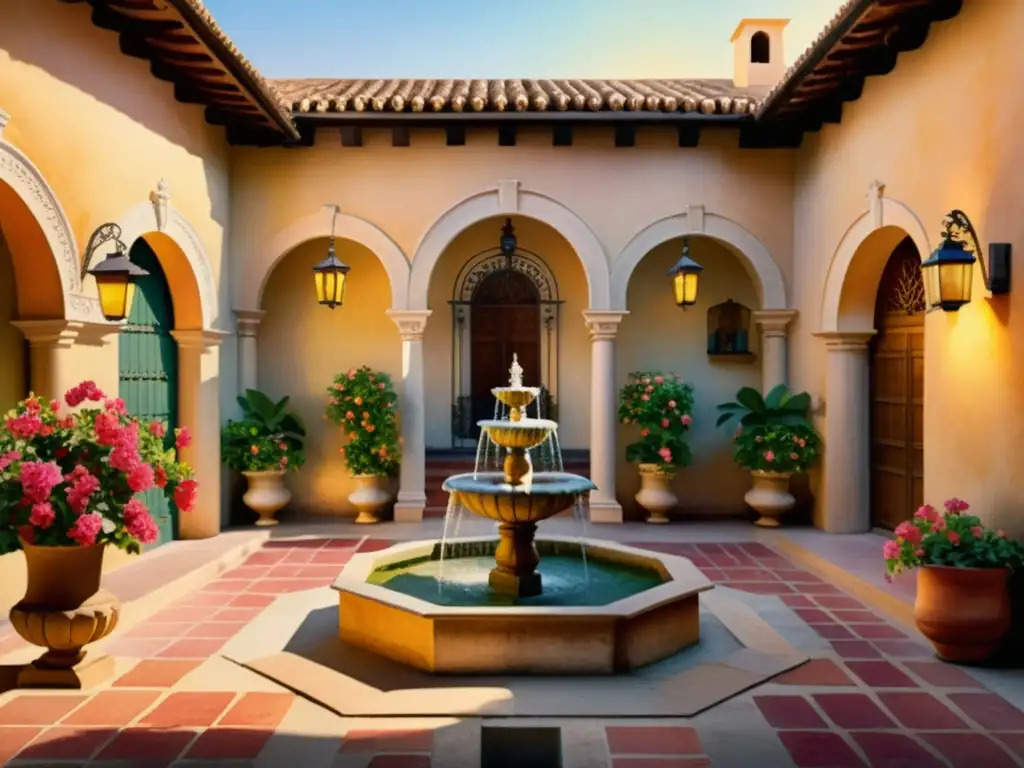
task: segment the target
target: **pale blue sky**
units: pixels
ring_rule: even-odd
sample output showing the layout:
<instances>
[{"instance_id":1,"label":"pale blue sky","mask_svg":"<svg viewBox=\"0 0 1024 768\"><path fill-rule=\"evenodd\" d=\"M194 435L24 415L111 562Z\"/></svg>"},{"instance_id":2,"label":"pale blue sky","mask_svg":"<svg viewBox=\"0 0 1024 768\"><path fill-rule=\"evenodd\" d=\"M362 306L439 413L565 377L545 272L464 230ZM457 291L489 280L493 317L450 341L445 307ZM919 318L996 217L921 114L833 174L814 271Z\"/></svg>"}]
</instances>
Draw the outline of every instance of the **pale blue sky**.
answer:
<instances>
[{"instance_id":1,"label":"pale blue sky","mask_svg":"<svg viewBox=\"0 0 1024 768\"><path fill-rule=\"evenodd\" d=\"M732 51L729 38L739 18L791 18L786 34L787 65L810 44L841 4L843 0L206 0L206 5L243 52L267 77L494 78L557 78L730 77L732 70Z\"/></svg>"}]
</instances>

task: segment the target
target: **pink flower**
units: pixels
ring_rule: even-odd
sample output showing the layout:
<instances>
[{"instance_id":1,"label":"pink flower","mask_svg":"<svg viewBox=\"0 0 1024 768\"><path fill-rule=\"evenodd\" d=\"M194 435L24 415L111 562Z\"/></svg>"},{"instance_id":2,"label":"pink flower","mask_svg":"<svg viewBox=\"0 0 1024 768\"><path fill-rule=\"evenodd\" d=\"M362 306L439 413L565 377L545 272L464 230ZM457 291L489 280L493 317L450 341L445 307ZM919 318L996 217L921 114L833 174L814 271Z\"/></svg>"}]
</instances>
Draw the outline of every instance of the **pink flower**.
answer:
<instances>
[{"instance_id":1,"label":"pink flower","mask_svg":"<svg viewBox=\"0 0 1024 768\"><path fill-rule=\"evenodd\" d=\"M659 454L666 463L671 463L672 459L672 454L670 449L666 447L661 447L658 452Z\"/></svg>"},{"instance_id":2,"label":"pink flower","mask_svg":"<svg viewBox=\"0 0 1024 768\"><path fill-rule=\"evenodd\" d=\"M176 430L176 445L179 450L186 448L191 444L192 438L189 429L183 426Z\"/></svg>"},{"instance_id":3,"label":"pink flower","mask_svg":"<svg viewBox=\"0 0 1024 768\"><path fill-rule=\"evenodd\" d=\"M958 515L968 510L970 506L967 502L955 497L953 497L944 502L944 506L948 514L953 515Z\"/></svg>"},{"instance_id":4,"label":"pink flower","mask_svg":"<svg viewBox=\"0 0 1024 768\"><path fill-rule=\"evenodd\" d=\"M146 491L154 487L155 483L155 477L153 468L149 464L143 463L139 463L132 468L128 473L127 479L129 486L133 492L137 493Z\"/></svg>"},{"instance_id":5,"label":"pink flower","mask_svg":"<svg viewBox=\"0 0 1024 768\"><path fill-rule=\"evenodd\" d=\"M649 401L650 400L650 396L647 394L642 394L641 396L641 400L645 401Z\"/></svg>"},{"instance_id":6,"label":"pink flower","mask_svg":"<svg viewBox=\"0 0 1024 768\"><path fill-rule=\"evenodd\" d=\"M99 490L100 486L99 479L93 475L82 465L78 465L64 478L69 484L65 489L69 504L74 512L79 515L84 513L92 494Z\"/></svg>"},{"instance_id":7,"label":"pink flower","mask_svg":"<svg viewBox=\"0 0 1024 768\"><path fill-rule=\"evenodd\" d=\"M922 506L914 513L914 517L923 519L930 522L934 522L939 519L938 513L933 506L927 504Z\"/></svg>"},{"instance_id":8,"label":"pink flower","mask_svg":"<svg viewBox=\"0 0 1024 768\"><path fill-rule=\"evenodd\" d=\"M883 545L883 557L887 560L897 559L901 553L901 546L894 540L887 540Z\"/></svg>"},{"instance_id":9,"label":"pink flower","mask_svg":"<svg viewBox=\"0 0 1024 768\"><path fill-rule=\"evenodd\" d=\"M930 530L933 532L938 532L946 529L946 522L945 518L940 517L931 524Z\"/></svg>"},{"instance_id":10,"label":"pink flower","mask_svg":"<svg viewBox=\"0 0 1024 768\"><path fill-rule=\"evenodd\" d=\"M150 423L148 428L151 434L159 438L164 438L166 431L166 429L163 423L158 421L154 421Z\"/></svg>"},{"instance_id":11,"label":"pink flower","mask_svg":"<svg viewBox=\"0 0 1024 768\"><path fill-rule=\"evenodd\" d=\"M908 521L904 521L897 526L894 532L896 536L916 545L921 542L922 535L920 529L915 525Z\"/></svg>"},{"instance_id":12,"label":"pink flower","mask_svg":"<svg viewBox=\"0 0 1024 768\"><path fill-rule=\"evenodd\" d=\"M113 468L125 473L129 473L141 462L141 458L136 447L127 442L119 442L111 452L108 459L109 465Z\"/></svg>"},{"instance_id":13,"label":"pink flower","mask_svg":"<svg viewBox=\"0 0 1024 768\"><path fill-rule=\"evenodd\" d=\"M198 483L194 480L188 479L181 482L174 491L174 502L180 513L189 513L194 507L197 499L198 491Z\"/></svg>"},{"instance_id":14,"label":"pink flower","mask_svg":"<svg viewBox=\"0 0 1024 768\"><path fill-rule=\"evenodd\" d=\"M954 546L958 546L960 542L960 538L959 534L952 530L947 530L946 535L948 539Z\"/></svg>"},{"instance_id":15,"label":"pink flower","mask_svg":"<svg viewBox=\"0 0 1024 768\"><path fill-rule=\"evenodd\" d=\"M681 423L685 426L690 426L692 423L692 417L688 414L683 414L681 417Z\"/></svg>"},{"instance_id":16,"label":"pink flower","mask_svg":"<svg viewBox=\"0 0 1024 768\"><path fill-rule=\"evenodd\" d=\"M653 381L657 384L661 384L664 382L664 378L659 375L654 377Z\"/></svg>"},{"instance_id":17,"label":"pink flower","mask_svg":"<svg viewBox=\"0 0 1024 768\"><path fill-rule=\"evenodd\" d=\"M919 547L915 551L915 556L919 558L920 558L924 557L925 553L924 549Z\"/></svg>"},{"instance_id":18,"label":"pink flower","mask_svg":"<svg viewBox=\"0 0 1024 768\"><path fill-rule=\"evenodd\" d=\"M21 464L19 478L25 497L34 503L48 502L53 488L62 481L63 477L59 467L55 462L27 461Z\"/></svg>"},{"instance_id":19,"label":"pink flower","mask_svg":"<svg viewBox=\"0 0 1024 768\"><path fill-rule=\"evenodd\" d=\"M996 534L998 538L1004 539L1008 538L1006 532L1002 529L998 529Z\"/></svg>"},{"instance_id":20,"label":"pink flower","mask_svg":"<svg viewBox=\"0 0 1024 768\"><path fill-rule=\"evenodd\" d=\"M113 446L118 442L121 430L121 427L116 414L110 411L105 411L97 414L94 422L94 426L97 436L97 441L102 445L109 446Z\"/></svg>"},{"instance_id":21,"label":"pink flower","mask_svg":"<svg viewBox=\"0 0 1024 768\"><path fill-rule=\"evenodd\" d=\"M667 405L667 407L671 409L676 409L677 405L675 400L670 400Z\"/></svg>"},{"instance_id":22,"label":"pink flower","mask_svg":"<svg viewBox=\"0 0 1024 768\"><path fill-rule=\"evenodd\" d=\"M387 387L386 386L384 382L379 382L377 385L378 390L383 390Z\"/></svg>"},{"instance_id":23,"label":"pink flower","mask_svg":"<svg viewBox=\"0 0 1024 768\"><path fill-rule=\"evenodd\" d=\"M55 399L51 399L49 404L50 410L56 413L59 409L61 405L60 401Z\"/></svg>"},{"instance_id":24,"label":"pink flower","mask_svg":"<svg viewBox=\"0 0 1024 768\"><path fill-rule=\"evenodd\" d=\"M97 512L81 515L76 519L74 524L67 532L68 537L75 541L80 546L90 546L96 543L96 539L102 529L102 516Z\"/></svg>"},{"instance_id":25,"label":"pink flower","mask_svg":"<svg viewBox=\"0 0 1024 768\"><path fill-rule=\"evenodd\" d=\"M649 429L643 428L640 433L641 437L647 437L650 433Z\"/></svg>"},{"instance_id":26,"label":"pink flower","mask_svg":"<svg viewBox=\"0 0 1024 768\"><path fill-rule=\"evenodd\" d=\"M799 458L798 454L794 453L790 453L790 460L795 461L797 461Z\"/></svg>"},{"instance_id":27,"label":"pink flower","mask_svg":"<svg viewBox=\"0 0 1024 768\"><path fill-rule=\"evenodd\" d=\"M18 451L12 450L0 457L0 472L4 471L12 463L21 459L23 455Z\"/></svg>"},{"instance_id":28,"label":"pink flower","mask_svg":"<svg viewBox=\"0 0 1024 768\"><path fill-rule=\"evenodd\" d=\"M132 498L123 508L123 513L125 528L129 534L143 544L153 543L158 537L159 531L148 510L140 500Z\"/></svg>"},{"instance_id":29,"label":"pink flower","mask_svg":"<svg viewBox=\"0 0 1024 768\"><path fill-rule=\"evenodd\" d=\"M654 391L654 386L652 385L648 385L646 388L646 392L648 392L649 393Z\"/></svg>"},{"instance_id":30,"label":"pink flower","mask_svg":"<svg viewBox=\"0 0 1024 768\"><path fill-rule=\"evenodd\" d=\"M661 421L661 426L662 428L666 428L668 427L670 422L667 418L663 418Z\"/></svg>"},{"instance_id":31,"label":"pink flower","mask_svg":"<svg viewBox=\"0 0 1024 768\"><path fill-rule=\"evenodd\" d=\"M29 518L29 523L42 529L46 529L50 527L54 521L55 517L55 513L52 506L49 502L33 504Z\"/></svg>"},{"instance_id":32,"label":"pink flower","mask_svg":"<svg viewBox=\"0 0 1024 768\"><path fill-rule=\"evenodd\" d=\"M84 381L75 387L69 390L65 394L65 400L69 406L75 407L87 400L97 402L104 399L105 395L96 385L94 381Z\"/></svg>"},{"instance_id":33,"label":"pink flower","mask_svg":"<svg viewBox=\"0 0 1024 768\"><path fill-rule=\"evenodd\" d=\"M773 451L769 450L763 452L763 456L766 461L770 463L774 461L775 455Z\"/></svg>"},{"instance_id":34,"label":"pink flower","mask_svg":"<svg viewBox=\"0 0 1024 768\"><path fill-rule=\"evenodd\" d=\"M127 411L124 401L120 398L106 399L103 406L108 410L116 414L125 414Z\"/></svg>"},{"instance_id":35,"label":"pink flower","mask_svg":"<svg viewBox=\"0 0 1024 768\"><path fill-rule=\"evenodd\" d=\"M977 538L981 538L984 533L983 529L979 526L973 526L970 530L973 537Z\"/></svg>"},{"instance_id":36,"label":"pink flower","mask_svg":"<svg viewBox=\"0 0 1024 768\"><path fill-rule=\"evenodd\" d=\"M6 426L16 438L25 439L29 440L39 434L43 427L43 423L40 417L28 410L27 412L6 420Z\"/></svg>"}]
</instances>

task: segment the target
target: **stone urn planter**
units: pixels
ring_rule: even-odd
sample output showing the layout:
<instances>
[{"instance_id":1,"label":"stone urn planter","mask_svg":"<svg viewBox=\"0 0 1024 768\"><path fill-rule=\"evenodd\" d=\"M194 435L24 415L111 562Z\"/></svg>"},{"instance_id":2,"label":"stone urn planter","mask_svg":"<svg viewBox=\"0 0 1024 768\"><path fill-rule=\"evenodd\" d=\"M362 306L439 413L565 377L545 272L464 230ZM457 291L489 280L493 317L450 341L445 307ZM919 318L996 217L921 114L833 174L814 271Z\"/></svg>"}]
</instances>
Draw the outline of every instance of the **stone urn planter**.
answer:
<instances>
[{"instance_id":1,"label":"stone urn planter","mask_svg":"<svg viewBox=\"0 0 1024 768\"><path fill-rule=\"evenodd\" d=\"M763 527L776 527L780 526L779 518L795 506L795 497L789 492L789 484L792 473L785 472L781 473L755 470L751 472L753 487L744 495L744 501L761 516L754 523Z\"/></svg>"},{"instance_id":2,"label":"stone urn planter","mask_svg":"<svg viewBox=\"0 0 1024 768\"><path fill-rule=\"evenodd\" d=\"M18 687L80 689L90 687L112 676L114 672L114 659L104 653L86 657L85 647L109 635L118 623L121 605L116 596L100 587L105 544L84 547L36 546L22 542L27 568L27 586L25 595L10 611L9 617L14 630L27 642L47 649L44 654L21 670L18 677Z\"/></svg>"},{"instance_id":3,"label":"stone urn planter","mask_svg":"<svg viewBox=\"0 0 1024 768\"><path fill-rule=\"evenodd\" d=\"M247 471L242 473L248 480L248 487L242 498L247 507L256 513L259 517L255 524L260 527L277 525L279 521L274 518L275 514L289 503L291 499L291 493L284 485L285 470L271 470L269 471Z\"/></svg>"},{"instance_id":4,"label":"stone urn planter","mask_svg":"<svg viewBox=\"0 0 1024 768\"><path fill-rule=\"evenodd\" d=\"M914 608L916 627L933 645L939 658L949 662L970 664L984 661L999 648L1011 625L1010 601L1007 586L1010 571L1003 569L968 568L945 566L923 566L918 569L916 598Z\"/></svg>"},{"instance_id":5,"label":"stone urn planter","mask_svg":"<svg viewBox=\"0 0 1024 768\"><path fill-rule=\"evenodd\" d=\"M638 504L650 514L645 521L650 524L666 524L670 522L668 515L678 504L678 499L671 487L671 483L675 475L674 471L664 469L660 464L638 464L642 487L634 497Z\"/></svg>"},{"instance_id":6,"label":"stone urn planter","mask_svg":"<svg viewBox=\"0 0 1024 768\"><path fill-rule=\"evenodd\" d=\"M357 487L348 497L349 502L356 508L358 514L354 521L358 524L375 524L381 522L383 512L392 500L392 495L389 489L390 478L386 476L360 474L353 476Z\"/></svg>"}]
</instances>

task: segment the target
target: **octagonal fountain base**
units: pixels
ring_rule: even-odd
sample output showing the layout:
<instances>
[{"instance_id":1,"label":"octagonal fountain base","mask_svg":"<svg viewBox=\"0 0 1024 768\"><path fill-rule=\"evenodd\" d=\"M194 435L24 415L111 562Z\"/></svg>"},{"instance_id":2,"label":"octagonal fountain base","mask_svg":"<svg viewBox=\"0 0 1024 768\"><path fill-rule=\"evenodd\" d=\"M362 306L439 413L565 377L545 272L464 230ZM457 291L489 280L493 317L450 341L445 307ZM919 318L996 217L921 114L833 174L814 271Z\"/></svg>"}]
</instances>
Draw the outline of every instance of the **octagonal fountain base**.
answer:
<instances>
[{"instance_id":1,"label":"octagonal fountain base","mask_svg":"<svg viewBox=\"0 0 1024 768\"><path fill-rule=\"evenodd\" d=\"M633 670L669 657L700 640L699 594L714 587L688 559L601 541L584 541L588 565L596 581L604 569L630 571L635 589L623 591L602 602L604 591L591 590L592 597L573 600L540 595L533 604L443 604L445 592L416 569L439 559L441 544L433 540L399 544L384 550L354 555L333 586L339 593L339 630L342 641L430 673L467 674L611 674ZM444 567L456 569L461 558L492 558L497 542L487 537L449 542ZM580 558L580 540L567 537L546 537L536 541L543 572L545 559ZM397 586L399 574L421 579L420 587ZM390 572L396 583L388 587Z\"/></svg>"}]
</instances>

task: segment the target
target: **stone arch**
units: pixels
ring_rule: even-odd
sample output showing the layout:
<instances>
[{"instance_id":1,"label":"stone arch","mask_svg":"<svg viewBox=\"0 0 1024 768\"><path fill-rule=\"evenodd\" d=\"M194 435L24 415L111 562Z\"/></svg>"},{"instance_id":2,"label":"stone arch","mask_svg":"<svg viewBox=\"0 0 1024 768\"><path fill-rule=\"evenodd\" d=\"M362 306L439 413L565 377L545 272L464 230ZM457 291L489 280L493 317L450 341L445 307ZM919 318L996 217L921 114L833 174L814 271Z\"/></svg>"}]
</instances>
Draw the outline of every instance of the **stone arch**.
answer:
<instances>
[{"instance_id":1,"label":"stone arch","mask_svg":"<svg viewBox=\"0 0 1024 768\"><path fill-rule=\"evenodd\" d=\"M158 202L143 202L131 208L115 221L122 228L122 241L130 248L137 239L143 238L155 252L165 273L174 301L176 330L210 330L220 317L217 287L214 281L211 268L198 234L182 214L165 201L162 205Z\"/></svg>"},{"instance_id":2,"label":"stone arch","mask_svg":"<svg viewBox=\"0 0 1024 768\"><path fill-rule=\"evenodd\" d=\"M485 252L472 258L463 268L458 275L453 293L453 300L460 302L468 302L472 300L475 289L492 273L505 267L506 257L499 252ZM512 268L528 277L536 288L541 302L557 302L559 298L557 282L550 268L542 258L519 249L514 256Z\"/></svg>"},{"instance_id":3,"label":"stone arch","mask_svg":"<svg viewBox=\"0 0 1024 768\"><path fill-rule=\"evenodd\" d=\"M330 218L326 212L319 212L305 217L277 232L259 252L255 261L247 263L242 279L242 293L239 306L247 308L259 308L267 281L280 260L297 247L311 240L329 237ZM335 223L335 237L359 243L375 254L384 267L389 279L392 295L392 308L405 309L407 301L410 269L408 259L396 243L377 226L361 218L340 212Z\"/></svg>"},{"instance_id":4,"label":"stone arch","mask_svg":"<svg viewBox=\"0 0 1024 768\"><path fill-rule=\"evenodd\" d=\"M894 199L880 196L872 202L871 207L857 218L843 236L830 263L825 283L820 323L822 332L870 332L874 330L874 309L878 285L891 252L903 238L910 236L922 260L931 252L927 234L919 219L909 207Z\"/></svg>"},{"instance_id":5,"label":"stone arch","mask_svg":"<svg viewBox=\"0 0 1024 768\"><path fill-rule=\"evenodd\" d=\"M761 309L786 309L787 305L785 284L780 269L765 245L749 231L731 219L698 209L664 218L648 225L632 238L612 265L611 276L612 287L611 308L617 311L626 311L629 279L639 263L651 250L669 240L685 236L704 236L721 242L737 255L754 282L761 300Z\"/></svg>"},{"instance_id":6,"label":"stone arch","mask_svg":"<svg viewBox=\"0 0 1024 768\"><path fill-rule=\"evenodd\" d=\"M444 213L428 230L418 245L412 263L408 293L409 309L424 310L428 308L428 293L432 272L445 250L459 234L477 222L503 215L518 215L547 224L567 240L581 261L587 280L590 309L604 310L609 308L610 294L610 278L606 254L599 240L587 224L574 212L562 204L540 193L516 189L512 200L507 199L506 190L496 188L475 195L462 201Z\"/></svg>"}]
</instances>

